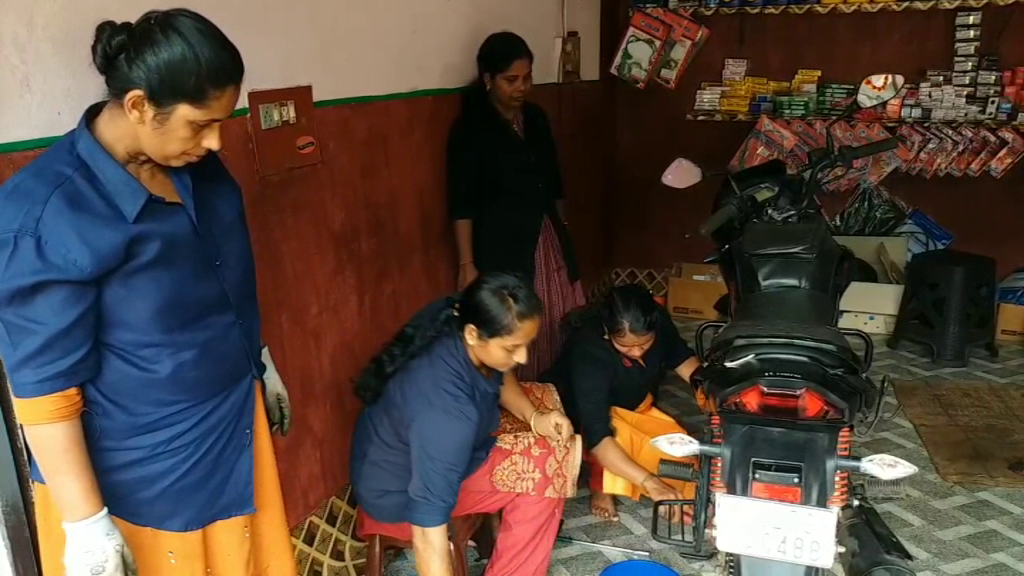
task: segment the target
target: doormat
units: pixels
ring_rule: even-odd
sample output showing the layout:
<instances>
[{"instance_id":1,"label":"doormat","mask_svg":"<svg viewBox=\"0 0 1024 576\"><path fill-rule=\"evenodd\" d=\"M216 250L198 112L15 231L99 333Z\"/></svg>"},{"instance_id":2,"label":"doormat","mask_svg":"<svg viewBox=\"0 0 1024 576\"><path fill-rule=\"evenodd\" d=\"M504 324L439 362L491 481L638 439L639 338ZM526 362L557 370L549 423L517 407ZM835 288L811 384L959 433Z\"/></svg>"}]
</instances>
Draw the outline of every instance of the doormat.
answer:
<instances>
[{"instance_id":1,"label":"doormat","mask_svg":"<svg viewBox=\"0 0 1024 576\"><path fill-rule=\"evenodd\" d=\"M1024 387L1012 384L956 381L941 379L896 381L895 389L906 416L914 425L924 444L939 475L949 483L1014 488L1024 488L1024 475L1019 472L1024 456Z\"/></svg>"}]
</instances>

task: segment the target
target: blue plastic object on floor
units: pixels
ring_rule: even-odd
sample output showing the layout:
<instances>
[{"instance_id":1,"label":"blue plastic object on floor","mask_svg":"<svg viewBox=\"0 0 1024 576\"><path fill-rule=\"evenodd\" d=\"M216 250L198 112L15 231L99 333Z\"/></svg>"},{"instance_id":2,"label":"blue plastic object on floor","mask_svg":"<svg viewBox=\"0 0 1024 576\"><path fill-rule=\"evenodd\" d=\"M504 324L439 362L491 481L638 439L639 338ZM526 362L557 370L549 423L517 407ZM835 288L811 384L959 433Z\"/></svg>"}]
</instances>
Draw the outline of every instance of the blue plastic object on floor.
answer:
<instances>
[{"instance_id":1,"label":"blue plastic object on floor","mask_svg":"<svg viewBox=\"0 0 1024 576\"><path fill-rule=\"evenodd\" d=\"M611 565L601 572L599 576L680 576L677 572L670 568L662 564L646 560L629 560Z\"/></svg>"}]
</instances>

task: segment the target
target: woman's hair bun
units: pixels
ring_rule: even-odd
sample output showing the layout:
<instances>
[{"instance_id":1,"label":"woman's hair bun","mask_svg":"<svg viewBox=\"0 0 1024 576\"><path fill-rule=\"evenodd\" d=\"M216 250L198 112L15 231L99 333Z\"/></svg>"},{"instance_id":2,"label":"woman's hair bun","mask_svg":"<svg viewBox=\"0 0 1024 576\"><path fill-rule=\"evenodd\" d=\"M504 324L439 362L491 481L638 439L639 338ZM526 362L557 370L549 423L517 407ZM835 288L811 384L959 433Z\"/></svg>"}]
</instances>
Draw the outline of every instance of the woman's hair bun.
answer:
<instances>
[{"instance_id":1,"label":"woman's hair bun","mask_svg":"<svg viewBox=\"0 0 1024 576\"><path fill-rule=\"evenodd\" d=\"M123 22L119 23L107 20L97 26L92 47L93 63L101 75L107 76L115 62L125 54L128 50L134 25L130 22Z\"/></svg>"}]
</instances>

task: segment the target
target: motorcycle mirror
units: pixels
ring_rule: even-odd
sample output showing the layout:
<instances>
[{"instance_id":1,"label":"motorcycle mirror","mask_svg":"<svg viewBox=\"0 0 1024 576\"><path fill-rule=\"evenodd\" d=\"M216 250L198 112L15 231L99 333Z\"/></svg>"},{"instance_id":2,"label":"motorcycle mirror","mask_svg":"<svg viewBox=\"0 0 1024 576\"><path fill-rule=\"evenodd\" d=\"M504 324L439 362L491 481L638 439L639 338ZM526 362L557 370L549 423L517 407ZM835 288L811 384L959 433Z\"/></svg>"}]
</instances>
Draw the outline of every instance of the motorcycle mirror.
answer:
<instances>
[{"instance_id":1,"label":"motorcycle mirror","mask_svg":"<svg viewBox=\"0 0 1024 576\"><path fill-rule=\"evenodd\" d=\"M897 480L911 476L917 473L919 470L916 466L900 458L886 454L876 454L864 458L860 460L860 472L882 480Z\"/></svg>"},{"instance_id":2,"label":"motorcycle mirror","mask_svg":"<svg viewBox=\"0 0 1024 576\"><path fill-rule=\"evenodd\" d=\"M889 101L896 97L902 89L905 83L904 76L897 74L874 74L864 79L859 86L856 98L857 107L864 109L874 107Z\"/></svg>"},{"instance_id":3,"label":"motorcycle mirror","mask_svg":"<svg viewBox=\"0 0 1024 576\"><path fill-rule=\"evenodd\" d=\"M691 436L681 433L672 433L653 438L650 442L657 449L675 458L684 458L694 456L700 454L700 442Z\"/></svg>"},{"instance_id":4,"label":"motorcycle mirror","mask_svg":"<svg viewBox=\"0 0 1024 576\"><path fill-rule=\"evenodd\" d=\"M703 178L703 173L700 167L693 162L685 158L677 158L664 172L661 179L662 183L670 187L677 189L685 189L693 186L699 183Z\"/></svg>"}]
</instances>

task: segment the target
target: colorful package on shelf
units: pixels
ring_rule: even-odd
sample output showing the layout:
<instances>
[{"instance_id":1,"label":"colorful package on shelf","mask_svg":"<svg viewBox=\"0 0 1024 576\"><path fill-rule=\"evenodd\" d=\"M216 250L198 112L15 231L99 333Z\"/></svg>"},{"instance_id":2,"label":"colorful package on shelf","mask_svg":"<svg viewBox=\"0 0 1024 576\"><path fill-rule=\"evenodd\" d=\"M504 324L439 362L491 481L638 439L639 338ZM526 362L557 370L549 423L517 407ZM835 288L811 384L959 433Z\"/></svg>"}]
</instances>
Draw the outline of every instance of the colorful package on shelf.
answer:
<instances>
[{"instance_id":1,"label":"colorful package on shelf","mask_svg":"<svg viewBox=\"0 0 1024 576\"><path fill-rule=\"evenodd\" d=\"M950 152L956 148L957 143L940 130L936 130L936 127L931 127L932 134L937 138L939 142L938 146L930 158L928 163L922 170L920 174L929 179L939 174L944 164L950 156Z\"/></svg>"},{"instance_id":2,"label":"colorful package on shelf","mask_svg":"<svg viewBox=\"0 0 1024 576\"><path fill-rule=\"evenodd\" d=\"M901 124L898 129L896 136L900 143L899 147L896 151L902 160L901 171L906 172L927 140L927 136L911 124Z\"/></svg>"},{"instance_id":3,"label":"colorful package on shelf","mask_svg":"<svg viewBox=\"0 0 1024 576\"><path fill-rule=\"evenodd\" d=\"M809 163L808 153L812 148L807 142L793 131L791 123L787 120L778 119L775 121L786 127L789 132L794 135L795 139L785 158L787 165L794 171L799 171L805 168Z\"/></svg>"},{"instance_id":4,"label":"colorful package on shelf","mask_svg":"<svg viewBox=\"0 0 1024 576\"><path fill-rule=\"evenodd\" d=\"M998 179L1004 176L1024 155L1024 138L1014 130L1008 127L1003 127L996 132L1009 144L995 156L987 168L989 174Z\"/></svg>"},{"instance_id":5,"label":"colorful package on shelf","mask_svg":"<svg viewBox=\"0 0 1024 576\"><path fill-rule=\"evenodd\" d=\"M870 160L865 157L854 161L846 172L837 177L829 176L830 183L826 185L826 189L833 192L844 192L857 187L867 176ZM831 125L831 131L833 142L837 148L843 146L856 147L868 143L866 139L858 135L856 130L847 121L838 121Z\"/></svg>"},{"instance_id":6,"label":"colorful package on shelf","mask_svg":"<svg viewBox=\"0 0 1024 576\"><path fill-rule=\"evenodd\" d=\"M827 143L824 131L813 127L806 122L800 119L791 119L788 124L790 131L797 135L806 145L809 150L824 148Z\"/></svg>"},{"instance_id":7,"label":"colorful package on shelf","mask_svg":"<svg viewBox=\"0 0 1024 576\"><path fill-rule=\"evenodd\" d=\"M668 45L664 51L664 56L657 65L655 80L659 83L671 89L676 88L683 74L697 52L710 35L710 30L681 13L661 8L656 8L647 11L653 16L671 26Z\"/></svg>"},{"instance_id":8,"label":"colorful package on shelf","mask_svg":"<svg viewBox=\"0 0 1024 576\"><path fill-rule=\"evenodd\" d=\"M787 156L793 148L799 142L799 138L781 123L766 116L761 116L754 128L729 163L728 169L734 172L764 163L770 160L777 159L785 160Z\"/></svg>"},{"instance_id":9,"label":"colorful package on shelf","mask_svg":"<svg viewBox=\"0 0 1024 576\"><path fill-rule=\"evenodd\" d=\"M962 136L967 139L967 145L953 162L948 171L952 176L961 177L966 173L971 164L984 150L988 145L987 139L979 132L980 128L963 125L956 129Z\"/></svg>"},{"instance_id":10,"label":"colorful package on shelf","mask_svg":"<svg viewBox=\"0 0 1024 576\"><path fill-rule=\"evenodd\" d=\"M642 11L633 12L629 26L620 44L611 68L611 73L640 88L645 88L662 53L671 28L668 24Z\"/></svg>"},{"instance_id":11,"label":"colorful package on shelf","mask_svg":"<svg viewBox=\"0 0 1024 576\"><path fill-rule=\"evenodd\" d=\"M969 139L965 137L957 131L945 125L939 125L934 128L948 139L952 144L950 148L946 150L944 156L937 161L937 165L936 176L944 176L950 172L956 160L967 147L970 143Z\"/></svg>"},{"instance_id":12,"label":"colorful package on shelf","mask_svg":"<svg viewBox=\"0 0 1024 576\"><path fill-rule=\"evenodd\" d=\"M894 171L902 167L903 162L896 149L871 156L865 159L869 164L866 178L869 183L877 184ZM854 126L858 136L868 143L876 142L888 139L893 136L881 125L876 123L860 123Z\"/></svg>"},{"instance_id":13,"label":"colorful package on shelf","mask_svg":"<svg viewBox=\"0 0 1024 576\"><path fill-rule=\"evenodd\" d=\"M985 171L990 163L1006 144L999 136L986 129L982 128L981 131L988 141L988 145L984 150L971 164L967 171L970 176L977 177Z\"/></svg>"},{"instance_id":14,"label":"colorful package on shelf","mask_svg":"<svg viewBox=\"0 0 1024 576\"><path fill-rule=\"evenodd\" d=\"M914 175L924 175L933 169L936 155L940 152L940 147L944 144L944 139L939 135L933 132L926 127L920 127L919 129L925 136L924 144L911 165L908 167L907 172Z\"/></svg>"},{"instance_id":15,"label":"colorful package on shelf","mask_svg":"<svg viewBox=\"0 0 1024 576\"><path fill-rule=\"evenodd\" d=\"M832 124L831 131L834 142L836 146L846 146L855 147L870 143L865 134L859 134L855 127L843 119ZM852 168L865 168L869 163L869 158L860 158L852 162Z\"/></svg>"}]
</instances>

